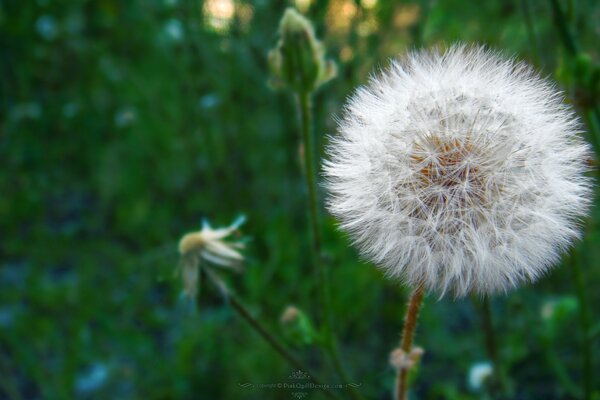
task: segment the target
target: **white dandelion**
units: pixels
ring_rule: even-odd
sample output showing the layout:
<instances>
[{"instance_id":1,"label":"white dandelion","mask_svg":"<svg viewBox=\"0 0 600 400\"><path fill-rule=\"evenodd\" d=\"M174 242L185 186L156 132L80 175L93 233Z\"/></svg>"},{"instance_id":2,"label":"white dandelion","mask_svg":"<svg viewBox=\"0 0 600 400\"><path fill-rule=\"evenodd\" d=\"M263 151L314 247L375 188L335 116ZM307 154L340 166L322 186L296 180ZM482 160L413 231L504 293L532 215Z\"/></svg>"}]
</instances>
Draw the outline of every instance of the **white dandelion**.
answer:
<instances>
[{"instance_id":1,"label":"white dandelion","mask_svg":"<svg viewBox=\"0 0 600 400\"><path fill-rule=\"evenodd\" d=\"M349 100L339 127L340 135L332 139L324 171L329 192L328 208L339 220L342 229L348 232L363 254L393 277L398 277L411 286L421 285L442 295L449 291L460 297L471 292L485 294L507 290L524 281L534 281L551 267L579 234L580 218L586 214L590 200L592 182L584 174L590 154L588 146L578 135L580 124L572 108L564 104L561 92L526 65L483 48L458 45L444 51L412 52L358 90Z\"/></svg>"}]
</instances>

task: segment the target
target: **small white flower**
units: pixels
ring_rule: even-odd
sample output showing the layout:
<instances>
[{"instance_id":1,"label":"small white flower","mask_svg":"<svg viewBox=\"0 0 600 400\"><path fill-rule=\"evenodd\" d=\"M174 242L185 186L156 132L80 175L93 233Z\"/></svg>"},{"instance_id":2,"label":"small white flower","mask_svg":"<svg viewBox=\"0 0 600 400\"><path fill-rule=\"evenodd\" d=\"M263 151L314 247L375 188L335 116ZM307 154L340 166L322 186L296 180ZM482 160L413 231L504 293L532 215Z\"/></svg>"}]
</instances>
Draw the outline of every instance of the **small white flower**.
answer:
<instances>
[{"instance_id":1,"label":"small white flower","mask_svg":"<svg viewBox=\"0 0 600 400\"><path fill-rule=\"evenodd\" d=\"M480 390L484 385L488 378L492 376L493 372L493 368L491 364L487 362L481 362L475 364L470 368L468 378L468 383L469 387L473 390Z\"/></svg>"},{"instance_id":2,"label":"small white flower","mask_svg":"<svg viewBox=\"0 0 600 400\"><path fill-rule=\"evenodd\" d=\"M194 298L197 292L200 262L204 261L216 266L232 269L237 271L244 258L238 250L243 248L244 244L240 242L225 241L244 223L244 218L240 217L231 225L224 228L212 229L207 220L203 221L202 230L185 234L179 242L179 252L181 256L181 260L180 271L184 286L184 292L189 298Z\"/></svg>"},{"instance_id":3,"label":"small white flower","mask_svg":"<svg viewBox=\"0 0 600 400\"><path fill-rule=\"evenodd\" d=\"M592 183L584 174L590 154L588 146L579 136L579 122L571 107L564 104L561 92L526 65L480 47L457 45L445 51L414 52L391 64L390 68L358 90L349 100L339 127L340 135L332 139L324 169L330 194L328 208L340 221L341 227L349 233L364 255L386 270L388 275L400 278L411 286L422 285L441 294L450 291L460 297L470 292L489 293L508 290L522 282L535 280L551 267L579 234L579 219L586 214L590 200Z\"/></svg>"}]
</instances>

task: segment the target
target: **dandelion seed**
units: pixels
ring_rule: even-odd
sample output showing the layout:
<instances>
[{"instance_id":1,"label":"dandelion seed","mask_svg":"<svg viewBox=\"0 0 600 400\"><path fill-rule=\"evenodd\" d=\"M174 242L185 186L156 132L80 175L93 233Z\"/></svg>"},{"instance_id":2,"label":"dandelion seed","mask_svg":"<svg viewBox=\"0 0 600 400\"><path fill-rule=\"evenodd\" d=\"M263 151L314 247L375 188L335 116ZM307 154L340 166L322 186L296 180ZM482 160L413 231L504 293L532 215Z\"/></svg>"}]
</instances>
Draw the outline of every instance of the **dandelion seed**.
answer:
<instances>
[{"instance_id":1,"label":"dandelion seed","mask_svg":"<svg viewBox=\"0 0 600 400\"><path fill-rule=\"evenodd\" d=\"M564 104L562 94L525 64L479 47L456 45L446 51L414 52L391 64L390 68L358 90L349 100L339 127L340 135L332 139L324 169L330 194L328 207L365 256L383 268L389 276L399 278L411 286L421 285L442 295L449 291L460 297L472 292L484 294L507 290L524 281L534 281L547 271L580 233L579 220L586 214L590 200L592 183L584 174L590 153L588 146L578 135L580 124L572 108Z\"/></svg>"}]
</instances>

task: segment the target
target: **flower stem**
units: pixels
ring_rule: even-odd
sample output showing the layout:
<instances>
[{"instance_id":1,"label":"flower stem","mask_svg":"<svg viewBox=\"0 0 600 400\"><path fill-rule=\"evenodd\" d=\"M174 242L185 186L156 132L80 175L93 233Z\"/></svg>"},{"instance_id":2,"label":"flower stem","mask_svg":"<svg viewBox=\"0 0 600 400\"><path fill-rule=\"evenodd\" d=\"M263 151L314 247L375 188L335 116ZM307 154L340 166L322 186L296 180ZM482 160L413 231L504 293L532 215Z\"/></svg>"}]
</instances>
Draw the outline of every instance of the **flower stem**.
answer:
<instances>
[{"instance_id":1,"label":"flower stem","mask_svg":"<svg viewBox=\"0 0 600 400\"><path fill-rule=\"evenodd\" d=\"M404 325L401 338L400 347L403 352L407 355L409 355L411 351L416 328L418 315L420 310L424 293L424 289L422 285L418 285L413 291L410 297L406 310L404 321ZM396 400L407 400L408 384L408 378L409 368L399 368L397 373L396 386Z\"/></svg>"},{"instance_id":2,"label":"flower stem","mask_svg":"<svg viewBox=\"0 0 600 400\"><path fill-rule=\"evenodd\" d=\"M326 338L330 339L332 335L332 323L331 300L329 289L329 279L328 272L323 264L321 257L321 236L319 218L319 210L317 190L317 180L315 164L316 157L314 139L311 129L312 121L310 94L309 92L302 92L298 94L298 102L304 148L304 158L305 178L308 194L309 214L312 236L312 256L314 265L317 270L319 281L320 296L323 308L323 327Z\"/></svg>"},{"instance_id":3,"label":"flower stem","mask_svg":"<svg viewBox=\"0 0 600 400\"><path fill-rule=\"evenodd\" d=\"M565 13L558 0L550 0L555 22L559 35L564 47L569 55L574 58L578 56L583 52L579 41L567 19ZM591 140L597 155L600 155L600 111L597 105L593 104L586 107L588 109L586 113L588 125L591 135Z\"/></svg>"},{"instance_id":4,"label":"flower stem","mask_svg":"<svg viewBox=\"0 0 600 400\"><path fill-rule=\"evenodd\" d=\"M535 27L533 21L530 0L521 0L521 8L524 19L531 55L540 65L544 64L539 48L539 44L536 36Z\"/></svg>"},{"instance_id":5,"label":"flower stem","mask_svg":"<svg viewBox=\"0 0 600 400\"><path fill-rule=\"evenodd\" d=\"M237 298L234 294L230 292L220 277L208 268L203 269L210 281L221 294L226 302L230 305L233 310L240 316L278 353L295 368L309 375L310 379L314 384L319 386L320 390L329 398L334 399L338 399L335 395L326 389L322 387L321 380L315 377L315 374L309 371L307 367L299 360L274 336L265 328L259 320L252 316L245 306Z\"/></svg>"},{"instance_id":6,"label":"flower stem","mask_svg":"<svg viewBox=\"0 0 600 400\"><path fill-rule=\"evenodd\" d=\"M486 295L482 300L481 308L482 312L482 321L486 352L493 366L494 372L493 379L491 384L492 394L493 398L499 398L502 393L506 390L505 378L499 358L496 337L494 329L491 304L488 297Z\"/></svg>"},{"instance_id":7,"label":"flower stem","mask_svg":"<svg viewBox=\"0 0 600 400\"><path fill-rule=\"evenodd\" d=\"M589 305L587 299L587 294L585 289L584 278L581 270L577 252L574 249L571 256L571 268L577 296L579 304L579 315L583 338L582 349L582 360L583 378L584 400L590 400L592 397L593 373L592 369L593 345L592 335L590 335L591 325Z\"/></svg>"},{"instance_id":8,"label":"flower stem","mask_svg":"<svg viewBox=\"0 0 600 400\"><path fill-rule=\"evenodd\" d=\"M346 384L351 381L341 361L339 353L337 340L334 334L329 275L322 261L321 252L321 235L319 215L319 204L317 190L316 151L312 129L311 95L309 91L302 91L297 93L297 101L304 148L304 157L305 179L308 194L309 214L312 236L312 259L318 275L319 296L322 308L322 326L325 342L325 348L339 377ZM355 388L351 387L351 394L356 399L361 399L360 395Z\"/></svg>"}]
</instances>

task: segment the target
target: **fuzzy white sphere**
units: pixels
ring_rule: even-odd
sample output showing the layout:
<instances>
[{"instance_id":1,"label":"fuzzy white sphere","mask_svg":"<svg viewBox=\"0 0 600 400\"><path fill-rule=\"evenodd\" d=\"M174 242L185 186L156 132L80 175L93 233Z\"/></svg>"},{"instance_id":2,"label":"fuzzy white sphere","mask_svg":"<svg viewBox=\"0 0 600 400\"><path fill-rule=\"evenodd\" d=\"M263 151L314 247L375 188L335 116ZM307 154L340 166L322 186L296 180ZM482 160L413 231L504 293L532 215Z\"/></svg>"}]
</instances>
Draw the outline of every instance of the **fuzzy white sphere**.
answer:
<instances>
[{"instance_id":1,"label":"fuzzy white sphere","mask_svg":"<svg viewBox=\"0 0 600 400\"><path fill-rule=\"evenodd\" d=\"M524 281L534 281L551 267L579 234L579 220L586 214L590 200L592 182L584 174L590 155L589 147L578 135L580 125L572 108L564 104L561 92L526 65L480 47L457 45L445 51L419 51L410 53L359 89L349 100L339 127L339 135L331 139L324 171L329 192L328 209L339 219L342 229L348 232L365 257L411 286L421 285L442 295L449 291L460 297L472 292L484 294L507 290Z\"/></svg>"}]
</instances>

